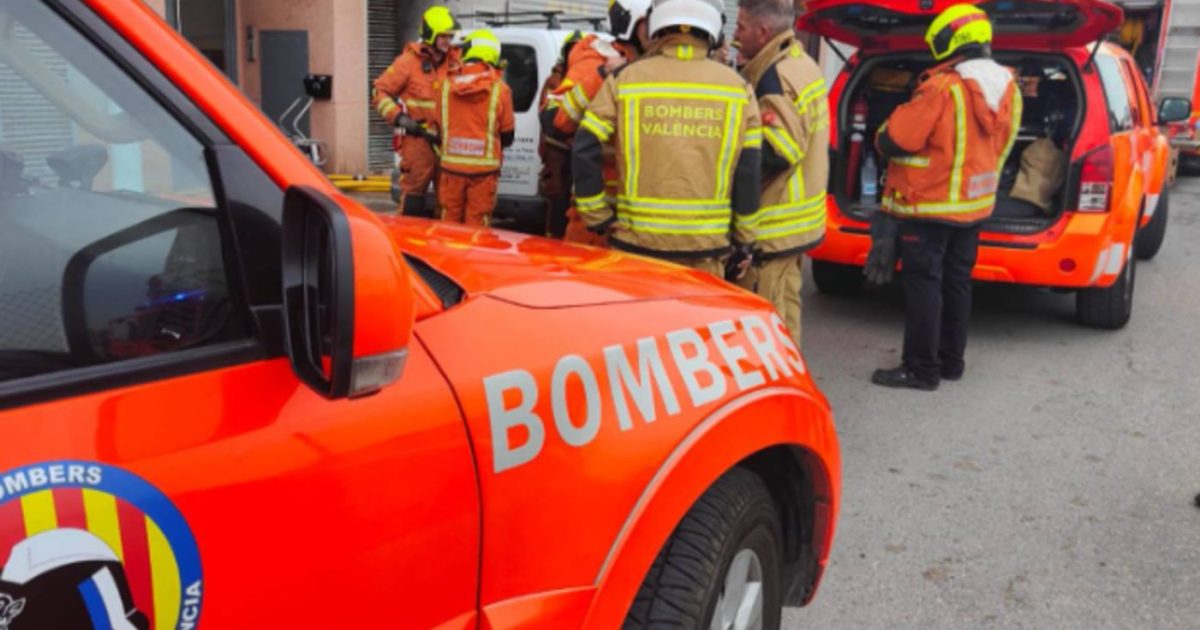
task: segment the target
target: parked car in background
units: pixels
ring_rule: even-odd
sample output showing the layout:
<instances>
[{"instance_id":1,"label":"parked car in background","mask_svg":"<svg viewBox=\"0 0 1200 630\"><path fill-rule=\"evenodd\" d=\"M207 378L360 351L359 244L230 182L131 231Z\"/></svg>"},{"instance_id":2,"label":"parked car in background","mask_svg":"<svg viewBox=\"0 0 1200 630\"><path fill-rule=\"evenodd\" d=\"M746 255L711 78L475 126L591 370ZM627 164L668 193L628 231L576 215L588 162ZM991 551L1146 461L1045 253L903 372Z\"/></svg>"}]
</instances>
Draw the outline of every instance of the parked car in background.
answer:
<instances>
[{"instance_id":1,"label":"parked car in background","mask_svg":"<svg viewBox=\"0 0 1200 630\"><path fill-rule=\"evenodd\" d=\"M1192 114L1188 99L1168 98L1156 109L1141 71L1127 52L1114 44L1096 43L1121 23L1122 11L1113 4L1099 0L1061 1L980 2L994 23L994 58L1017 71L1025 102L1017 143L1002 171L995 215L984 224L974 279L1075 290L1078 321L1103 328L1122 328L1132 315L1136 261L1152 258L1161 248L1166 231L1169 200L1165 180L1170 157L1168 142L1158 125L1187 119ZM858 0L811 0L797 27L859 48L840 73L829 95L833 127L828 227L823 244L811 252L817 289L830 293L855 292L863 283L862 269L870 246L869 219L880 207L877 192L883 185L863 186L862 175L868 165L885 165L873 149L874 134L894 108L907 101L920 73L933 64L922 38L934 16L955 2L946 0L915 4L893 0L869 3ZM1054 182L1043 198L1030 201L1013 193L1027 148L1034 146L1062 156L1054 173L1039 173Z\"/></svg>"}]
</instances>

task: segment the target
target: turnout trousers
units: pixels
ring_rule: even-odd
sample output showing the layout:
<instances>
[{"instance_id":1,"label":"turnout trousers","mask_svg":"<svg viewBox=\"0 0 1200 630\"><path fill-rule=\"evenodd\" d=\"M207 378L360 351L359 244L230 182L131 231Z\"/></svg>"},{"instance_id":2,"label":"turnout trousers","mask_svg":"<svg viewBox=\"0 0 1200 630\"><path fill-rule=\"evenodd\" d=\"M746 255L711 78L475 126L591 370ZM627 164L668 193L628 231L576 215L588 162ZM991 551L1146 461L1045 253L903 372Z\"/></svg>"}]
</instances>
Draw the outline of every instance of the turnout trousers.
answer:
<instances>
[{"instance_id":1,"label":"turnout trousers","mask_svg":"<svg viewBox=\"0 0 1200 630\"><path fill-rule=\"evenodd\" d=\"M902 359L905 366L919 377L936 383L943 374L961 374L965 365L964 360L972 298L971 273L976 261L980 230L979 226L959 227L942 224L916 221L902 221L900 229L903 292L905 301L905 328Z\"/></svg>"}]
</instances>

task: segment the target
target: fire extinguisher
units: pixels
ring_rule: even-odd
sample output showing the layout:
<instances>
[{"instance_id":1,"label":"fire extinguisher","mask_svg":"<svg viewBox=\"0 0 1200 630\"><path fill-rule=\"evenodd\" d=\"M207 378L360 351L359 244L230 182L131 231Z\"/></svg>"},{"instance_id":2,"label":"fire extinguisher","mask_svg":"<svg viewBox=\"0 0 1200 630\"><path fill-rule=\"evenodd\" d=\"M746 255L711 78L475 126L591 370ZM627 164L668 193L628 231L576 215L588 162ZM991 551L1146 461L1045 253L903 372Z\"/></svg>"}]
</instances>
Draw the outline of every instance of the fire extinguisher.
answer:
<instances>
[{"instance_id":1,"label":"fire extinguisher","mask_svg":"<svg viewBox=\"0 0 1200 630\"><path fill-rule=\"evenodd\" d=\"M855 198L855 185L858 177L863 151L863 144L866 140L868 106L865 92L860 94L851 105L851 132L848 149L848 166L845 177L845 195L849 198Z\"/></svg>"}]
</instances>

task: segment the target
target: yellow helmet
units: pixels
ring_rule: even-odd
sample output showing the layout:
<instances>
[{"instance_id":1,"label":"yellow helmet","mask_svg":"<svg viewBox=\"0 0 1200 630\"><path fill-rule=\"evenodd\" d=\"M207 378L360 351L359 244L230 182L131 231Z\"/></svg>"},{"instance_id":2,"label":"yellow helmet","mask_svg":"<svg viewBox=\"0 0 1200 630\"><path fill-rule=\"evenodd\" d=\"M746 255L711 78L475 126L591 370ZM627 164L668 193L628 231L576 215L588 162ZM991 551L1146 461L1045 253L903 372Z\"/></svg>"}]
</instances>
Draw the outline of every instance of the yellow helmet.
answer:
<instances>
[{"instance_id":1,"label":"yellow helmet","mask_svg":"<svg viewBox=\"0 0 1200 630\"><path fill-rule=\"evenodd\" d=\"M930 48L935 59L939 61L946 59L963 47L968 45L987 46L992 43L992 26L986 12L971 4L957 4L948 8L935 18L925 36L925 41Z\"/></svg>"},{"instance_id":2,"label":"yellow helmet","mask_svg":"<svg viewBox=\"0 0 1200 630\"><path fill-rule=\"evenodd\" d=\"M482 29L473 32L464 39L463 54L463 61L479 60L494 66L499 66L501 54L501 44L498 38L488 29Z\"/></svg>"},{"instance_id":3,"label":"yellow helmet","mask_svg":"<svg viewBox=\"0 0 1200 630\"><path fill-rule=\"evenodd\" d=\"M423 13L421 38L424 43L432 45L440 35L452 35L460 29L460 25L447 7L438 5L430 7Z\"/></svg>"}]
</instances>

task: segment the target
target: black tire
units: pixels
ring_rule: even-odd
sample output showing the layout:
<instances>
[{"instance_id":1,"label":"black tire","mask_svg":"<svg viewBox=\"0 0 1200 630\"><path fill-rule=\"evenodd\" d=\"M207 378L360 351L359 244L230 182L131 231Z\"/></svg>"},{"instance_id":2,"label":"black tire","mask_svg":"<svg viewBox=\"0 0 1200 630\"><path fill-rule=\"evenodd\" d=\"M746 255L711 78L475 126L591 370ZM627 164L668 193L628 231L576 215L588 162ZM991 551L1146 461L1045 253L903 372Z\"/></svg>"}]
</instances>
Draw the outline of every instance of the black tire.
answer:
<instances>
[{"instance_id":1,"label":"black tire","mask_svg":"<svg viewBox=\"0 0 1200 630\"><path fill-rule=\"evenodd\" d=\"M1116 282L1108 288L1081 289L1077 292L1076 311L1078 321L1086 326L1104 329L1115 330L1124 327L1131 317L1136 276L1136 263L1138 258L1135 237L1134 242L1134 255L1129 257Z\"/></svg>"},{"instance_id":2,"label":"black tire","mask_svg":"<svg viewBox=\"0 0 1200 630\"><path fill-rule=\"evenodd\" d=\"M1160 250L1164 241L1168 222L1169 206L1169 189L1164 186L1159 199L1156 211L1146 226L1140 229L1136 237L1136 255L1139 260L1149 260L1155 257Z\"/></svg>"},{"instance_id":3,"label":"black tire","mask_svg":"<svg viewBox=\"0 0 1200 630\"><path fill-rule=\"evenodd\" d=\"M758 476L744 469L735 468L724 475L692 506L656 558L636 596L623 626L627 630L694 628L710 628L714 612L724 589L726 576L735 557L744 550L753 550L762 568L762 629L776 630L780 627L782 612L782 564L780 519L766 486Z\"/></svg>"},{"instance_id":4,"label":"black tire","mask_svg":"<svg viewBox=\"0 0 1200 630\"><path fill-rule=\"evenodd\" d=\"M818 290L822 293L833 295L854 295L860 292L865 281L862 267L819 260L812 260L812 275Z\"/></svg>"}]
</instances>

